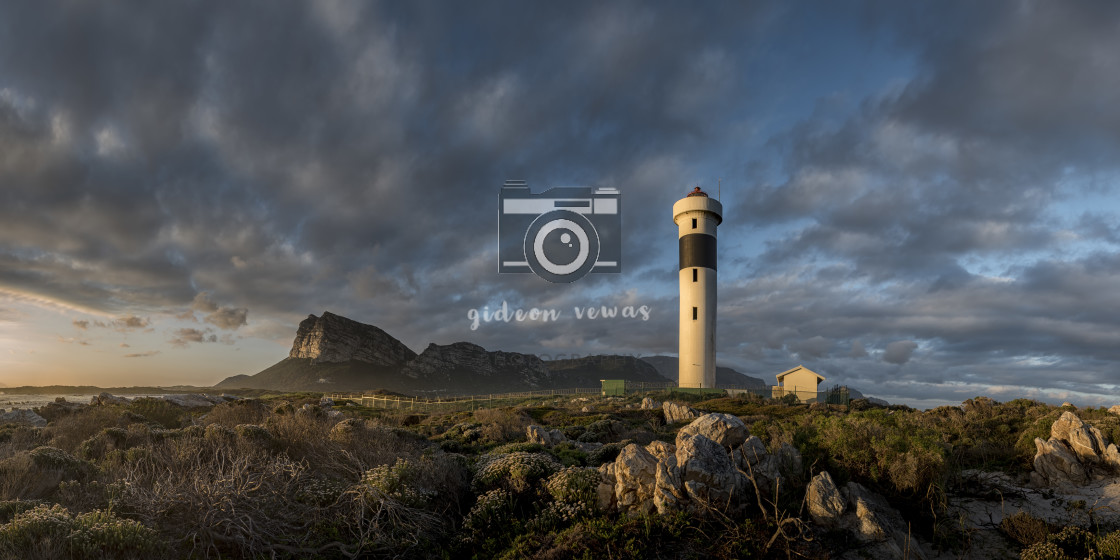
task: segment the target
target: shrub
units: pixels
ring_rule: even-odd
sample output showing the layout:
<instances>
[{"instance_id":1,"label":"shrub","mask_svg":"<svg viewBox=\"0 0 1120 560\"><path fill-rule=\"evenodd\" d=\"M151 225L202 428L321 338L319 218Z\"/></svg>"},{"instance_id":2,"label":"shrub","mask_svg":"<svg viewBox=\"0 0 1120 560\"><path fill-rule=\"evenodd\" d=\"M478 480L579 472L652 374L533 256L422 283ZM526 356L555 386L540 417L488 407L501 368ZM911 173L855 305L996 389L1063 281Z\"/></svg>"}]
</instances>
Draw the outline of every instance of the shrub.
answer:
<instances>
[{"instance_id":1,"label":"shrub","mask_svg":"<svg viewBox=\"0 0 1120 560\"><path fill-rule=\"evenodd\" d=\"M1020 556L1022 560L1072 560L1055 544L1051 542L1041 542L1033 545L1023 550Z\"/></svg>"},{"instance_id":2,"label":"shrub","mask_svg":"<svg viewBox=\"0 0 1120 560\"><path fill-rule=\"evenodd\" d=\"M591 467L597 467L603 464L614 461L618 456L624 446L622 443L608 443L599 448L594 450L587 455L587 465Z\"/></svg>"},{"instance_id":3,"label":"shrub","mask_svg":"<svg viewBox=\"0 0 1120 560\"><path fill-rule=\"evenodd\" d=\"M207 424L216 423L231 427L243 424L260 424L265 421L269 414L268 406L258 399L244 399L242 400L232 401L216 405L200 420Z\"/></svg>"},{"instance_id":4,"label":"shrub","mask_svg":"<svg viewBox=\"0 0 1120 560\"><path fill-rule=\"evenodd\" d=\"M1031 515L1024 511L1019 511L1004 518L999 525L1000 529L1010 538L1021 546L1028 546L1045 541L1050 534L1050 527L1046 522Z\"/></svg>"},{"instance_id":5,"label":"shrub","mask_svg":"<svg viewBox=\"0 0 1120 560\"><path fill-rule=\"evenodd\" d=\"M1120 531L1113 531L1113 532L1100 536L1096 539L1095 546L1098 558L1113 560L1111 559L1120 559Z\"/></svg>"},{"instance_id":6,"label":"shrub","mask_svg":"<svg viewBox=\"0 0 1120 560\"><path fill-rule=\"evenodd\" d=\"M597 510L598 504L598 487L603 478L597 468L568 467L558 471L549 477L545 483L545 488L555 501L571 504L581 504L588 512Z\"/></svg>"},{"instance_id":7,"label":"shrub","mask_svg":"<svg viewBox=\"0 0 1120 560\"><path fill-rule=\"evenodd\" d=\"M524 439L525 429L532 421L531 417L522 410L504 408L506 409L481 409L474 412L474 420L479 424L480 437L483 442L490 443L501 443Z\"/></svg>"},{"instance_id":8,"label":"shrub","mask_svg":"<svg viewBox=\"0 0 1120 560\"><path fill-rule=\"evenodd\" d=\"M137 521L117 518L110 512L98 510L76 516L68 540L68 547L76 557L116 558L159 557L164 555L168 548L156 532Z\"/></svg>"},{"instance_id":9,"label":"shrub","mask_svg":"<svg viewBox=\"0 0 1120 560\"><path fill-rule=\"evenodd\" d=\"M88 407L78 412L67 415L51 423L44 431L51 445L67 451L75 451L79 445L105 428L113 426L124 426L119 410L115 407Z\"/></svg>"},{"instance_id":10,"label":"shrub","mask_svg":"<svg viewBox=\"0 0 1120 560\"><path fill-rule=\"evenodd\" d=\"M182 426L184 419L190 416L180 406L160 398L146 397L140 397L129 403L127 410L161 426L168 429L178 428Z\"/></svg>"},{"instance_id":11,"label":"shrub","mask_svg":"<svg viewBox=\"0 0 1120 560\"><path fill-rule=\"evenodd\" d=\"M0 523L7 523L16 515L42 505L42 500L4 500L0 502Z\"/></svg>"},{"instance_id":12,"label":"shrub","mask_svg":"<svg viewBox=\"0 0 1120 560\"><path fill-rule=\"evenodd\" d=\"M1089 550L1095 537L1085 529L1071 525L1064 527L1061 531L1056 534L1050 535L1047 540L1059 546L1066 555L1075 558L1086 558L1089 554Z\"/></svg>"},{"instance_id":13,"label":"shrub","mask_svg":"<svg viewBox=\"0 0 1120 560\"><path fill-rule=\"evenodd\" d=\"M514 500L512 494L506 490L498 488L486 492L480 495L463 522L463 529L466 540L476 540L481 536L508 525L514 516Z\"/></svg>"},{"instance_id":14,"label":"shrub","mask_svg":"<svg viewBox=\"0 0 1120 560\"><path fill-rule=\"evenodd\" d=\"M532 489L537 482L549 476L560 468L560 464L547 454L519 452L504 455L490 456L483 459L477 469L471 486L477 491L484 491L500 487L514 493L525 493Z\"/></svg>"},{"instance_id":15,"label":"shrub","mask_svg":"<svg viewBox=\"0 0 1120 560\"><path fill-rule=\"evenodd\" d=\"M360 490L378 499L391 499L409 507L426 507L435 496L435 491L419 486L419 478L416 465L403 458L399 458L393 466L385 465L379 466L365 472L361 482Z\"/></svg>"},{"instance_id":16,"label":"shrub","mask_svg":"<svg viewBox=\"0 0 1120 560\"><path fill-rule=\"evenodd\" d=\"M164 555L168 548L155 531L136 521L121 519L108 512L98 510L72 517L67 509L56 505L41 505L18 514L8 523L0 527L0 552L7 554L19 553L34 550L53 550L72 557L91 558L117 558L158 557Z\"/></svg>"}]
</instances>

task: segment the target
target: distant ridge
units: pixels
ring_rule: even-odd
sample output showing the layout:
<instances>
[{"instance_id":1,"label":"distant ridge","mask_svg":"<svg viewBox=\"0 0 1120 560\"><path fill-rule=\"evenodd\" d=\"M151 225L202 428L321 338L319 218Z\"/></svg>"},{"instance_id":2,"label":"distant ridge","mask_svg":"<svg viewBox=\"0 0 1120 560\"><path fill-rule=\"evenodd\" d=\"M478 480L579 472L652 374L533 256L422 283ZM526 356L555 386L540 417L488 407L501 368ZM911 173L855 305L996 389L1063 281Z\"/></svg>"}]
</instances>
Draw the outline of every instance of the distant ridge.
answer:
<instances>
[{"instance_id":1,"label":"distant ridge","mask_svg":"<svg viewBox=\"0 0 1120 560\"><path fill-rule=\"evenodd\" d=\"M769 388L770 384L761 379L749 376L728 367L716 366L716 384L720 387L741 387L762 390ZM649 356L640 359L656 368L660 375L674 382L678 382L678 358L673 356Z\"/></svg>"},{"instance_id":2,"label":"distant ridge","mask_svg":"<svg viewBox=\"0 0 1120 560\"><path fill-rule=\"evenodd\" d=\"M651 382L666 382L652 365L632 357L599 355L567 360L542 361L538 356L511 352L491 351L472 343L461 342L445 345L431 344L419 355L380 328L343 317L326 311L320 316L310 315L299 325L288 357L254 375L237 375L227 378L214 386L219 389L243 388L282 391L370 391L380 389L415 394L448 395L599 386L599 380L607 378Z\"/></svg>"}]
</instances>

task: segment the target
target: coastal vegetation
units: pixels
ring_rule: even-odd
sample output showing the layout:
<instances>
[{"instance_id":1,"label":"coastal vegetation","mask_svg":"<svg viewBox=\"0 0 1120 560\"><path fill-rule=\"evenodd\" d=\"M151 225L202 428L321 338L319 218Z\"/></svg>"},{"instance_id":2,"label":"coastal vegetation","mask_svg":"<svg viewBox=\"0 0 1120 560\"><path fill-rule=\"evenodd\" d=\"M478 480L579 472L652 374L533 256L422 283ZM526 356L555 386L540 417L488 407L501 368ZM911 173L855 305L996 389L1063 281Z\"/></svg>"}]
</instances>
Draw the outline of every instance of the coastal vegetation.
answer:
<instances>
[{"instance_id":1,"label":"coastal vegetation","mask_svg":"<svg viewBox=\"0 0 1120 560\"><path fill-rule=\"evenodd\" d=\"M418 414L333 403L314 392L237 399L211 406L186 407L155 397L95 406L55 403L36 410L49 423L43 428L12 424L0 427L0 558L256 558L260 557L551 558L829 558L861 546L843 532L814 524L806 508L806 484L824 470L840 485L853 482L874 491L898 510L914 536L948 558L975 551L977 534L952 510L953 497L980 493L970 472L997 472L1025 484L1032 469L1036 437L1046 439L1055 420L1074 407L1056 407L1025 399L1001 403L982 397L927 411L855 401L849 406L779 402L756 398L716 398L676 393L620 397L538 398L503 408ZM685 422L668 422L662 409L641 407L642 397L681 403L695 409L734 416L774 454L787 445L800 452L800 467L783 473L779 489L753 477L754 497L746 508L632 514L604 504L600 491L603 465L614 462L629 444L673 443ZM1006 553L1031 558L1120 558L1120 533L1114 516L1100 515L1081 527L1020 512L1004 516L997 530ZM1102 408L1081 408L1075 413L1111 441L1120 440L1120 417ZM556 437L544 444L525 436L532 425Z\"/></svg>"}]
</instances>

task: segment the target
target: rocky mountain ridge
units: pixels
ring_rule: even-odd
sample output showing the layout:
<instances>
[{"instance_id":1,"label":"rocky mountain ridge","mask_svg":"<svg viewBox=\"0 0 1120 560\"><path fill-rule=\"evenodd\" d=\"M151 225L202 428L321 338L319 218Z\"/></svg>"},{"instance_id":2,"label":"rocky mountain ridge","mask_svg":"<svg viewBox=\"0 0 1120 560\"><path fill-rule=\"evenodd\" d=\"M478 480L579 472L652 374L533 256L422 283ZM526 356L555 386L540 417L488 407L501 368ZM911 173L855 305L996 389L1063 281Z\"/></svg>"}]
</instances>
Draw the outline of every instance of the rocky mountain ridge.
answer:
<instances>
[{"instance_id":1,"label":"rocky mountain ridge","mask_svg":"<svg viewBox=\"0 0 1120 560\"><path fill-rule=\"evenodd\" d=\"M654 367L638 359L624 356L593 356L566 360L544 361L535 355L488 350L474 343L430 344L419 355L380 328L355 321L326 311L320 316L311 315L300 323L288 357L256 374L231 376L217 384L216 388L246 388L285 391L357 391L383 389L421 394L467 394L595 386L604 378L649 382L667 382Z\"/></svg>"},{"instance_id":2,"label":"rocky mountain ridge","mask_svg":"<svg viewBox=\"0 0 1120 560\"><path fill-rule=\"evenodd\" d=\"M340 363L353 360L384 366L401 366L417 357L417 354L402 343L378 327L362 323L325 311L319 318L312 314L300 323L288 358L310 358L313 363Z\"/></svg>"}]
</instances>

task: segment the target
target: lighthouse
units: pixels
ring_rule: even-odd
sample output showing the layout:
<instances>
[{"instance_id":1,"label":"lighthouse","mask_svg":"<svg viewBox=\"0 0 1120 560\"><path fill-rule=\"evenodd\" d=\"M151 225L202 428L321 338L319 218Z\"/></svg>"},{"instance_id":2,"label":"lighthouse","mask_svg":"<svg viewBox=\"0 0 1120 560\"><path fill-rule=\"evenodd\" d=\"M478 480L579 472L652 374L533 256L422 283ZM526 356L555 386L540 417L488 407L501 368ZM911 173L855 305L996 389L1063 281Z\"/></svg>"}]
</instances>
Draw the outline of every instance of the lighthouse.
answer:
<instances>
[{"instance_id":1,"label":"lighthouse","mask_svg":"<svg viewBox=\"0 0 1120 560\"><path fill-rule=\"evenodd\" d=\"M678 225L680 301L679 330L678 386L684 388L715 388L715 355L717 288L716 279L717 227L722 221L722 204L711 198L698 187L673 205L674 222Z\"/></svg>"}]
</instances>

